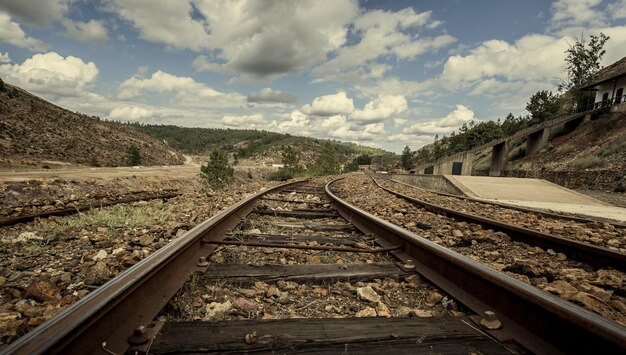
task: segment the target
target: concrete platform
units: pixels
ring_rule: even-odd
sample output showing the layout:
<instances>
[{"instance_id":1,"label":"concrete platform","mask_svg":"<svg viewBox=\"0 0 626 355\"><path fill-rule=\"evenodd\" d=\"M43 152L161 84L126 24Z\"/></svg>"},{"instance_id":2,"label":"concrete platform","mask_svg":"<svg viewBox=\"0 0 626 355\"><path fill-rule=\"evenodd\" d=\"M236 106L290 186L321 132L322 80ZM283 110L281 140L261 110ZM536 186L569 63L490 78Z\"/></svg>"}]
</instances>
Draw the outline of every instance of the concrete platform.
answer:
<instances>
[{"instance_id":1,"label":"concrete platform","mask_svg":"<svg viewBox=\"0 0 626 355\"><path fill-rule=\"evenodd\" d=\"M447 179L466 195L474 198L514 205L534 208L557 212L561 212L612 219L626 223L626 209L613 206L588 196L544 180L537 179L473 176L445 175Z\"/></svg>"}]
</instances>

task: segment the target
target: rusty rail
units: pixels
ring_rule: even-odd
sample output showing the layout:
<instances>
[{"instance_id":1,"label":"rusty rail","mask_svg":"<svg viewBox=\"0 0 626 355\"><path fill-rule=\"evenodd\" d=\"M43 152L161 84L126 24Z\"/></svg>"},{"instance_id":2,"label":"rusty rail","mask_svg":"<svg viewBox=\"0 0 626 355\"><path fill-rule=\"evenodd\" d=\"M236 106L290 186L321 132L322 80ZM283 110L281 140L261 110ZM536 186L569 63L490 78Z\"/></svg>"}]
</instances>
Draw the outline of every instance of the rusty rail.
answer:
<instances>
[{"instance_id":1,"label":"rusty rail","mask_svg":"<svg viewBox=\"0 0 626 355\"><path fill-rule=\"evenodd\" d=\"M500 202L492 201L466 196L452 194L423 188L393 179L388 179L382 178L385 180L391 181L398 184L417 189L442 196L460 199L473 202L486 204L513 210L531 213L551 218L584 223L592 223L603 222L608 223L618 228L626 228L626 223L621 223L614 220L602 218L601 217L595 218L590 217L588 218L572 215L561 214L527 207L508 204Z\"/></svg>"},{"instance_id":2,"label":"rusty rail","mask_svg":"<svg viewBox=\"0 0 626 355\"><path fill-rule=\"evenodd\" d=\"M326 191L338 209L339 213L365 233L372 233L384 239L383 247L405 243L403 252L391 252L402 259L410 259L414 262L416 271L479 315L492 310L503 324L503 329L491 333L496 339L505 340L511 338L531 351L537 353L623 353L626 348L626 328L583 308L496 271L482 264L436 244L407 230L392 224L346 202L331 192L330 185L341 179L336 179L326 184Z\"/></svg>"},{"instance_id":3,"label":"rusty rail","mask_svg":"<svg viewBox=\"0 0 626 355\"><path fill-rule=\"evenodd\" d=\"M603 266L609 266L622 271L626 271L626 254L602 247L581 242L571 239L541 232L534 230L475 215L458 211L433 204L398 192L380 185L376 179L373 179L377 186L385 191L410 202L419 205L426 210L438 214L448 216L457 220L480 224L488 228L506 233L512 238L528 244L565 253L570 258L594 265Z\"/></svg>"},{"instance_id":4,"label":"rusty rail","mask_svg":"<svg viewBox=\"0 0 626 355\"><path fill-rule=\"evenodd\" d=\"M267 189L241 201L195 227L171 243L165 246L94 291L76 303L57 314L51 319L8 346L2 352L20 354L62 353L67 354L92 354L123 353L129 348L129 338L135 330L142 326L148 328L150 323L162 308L184 283L191 272L199 270L196 264L200 258L208 255L216 246L201 243L203 239L221 238L254 208L257 198L282 188L303 181L295 181Z\"/></svg>"}]
</instances>

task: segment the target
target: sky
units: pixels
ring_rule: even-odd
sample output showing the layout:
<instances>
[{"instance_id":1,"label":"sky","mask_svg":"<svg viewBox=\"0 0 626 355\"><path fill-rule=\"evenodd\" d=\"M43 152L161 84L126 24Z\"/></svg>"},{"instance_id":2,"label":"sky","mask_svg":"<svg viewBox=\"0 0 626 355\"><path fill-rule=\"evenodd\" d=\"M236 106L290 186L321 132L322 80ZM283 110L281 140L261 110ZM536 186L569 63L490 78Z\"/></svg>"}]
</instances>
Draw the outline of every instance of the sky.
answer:
<instances>
[{"instance_id":1,"label":"sky","mask_svg":"<svg viewBox=\"0 0 626 355\"><path fill-rule=\"evenodd\" d=\"M65 108L111 120L198 127L254 129L354 142L398 152L407 146L414 150L473 120L496 120L509 114L522 115L529 96L540 90L556 90L557 83L565 77L565 51L581 36L604 33L610 37L603 60L605 67L626 55L626 0L472 0L373 1L335 0L268 1L165 0L0 0L0 77Z\"/></svg>"}]
</instances>

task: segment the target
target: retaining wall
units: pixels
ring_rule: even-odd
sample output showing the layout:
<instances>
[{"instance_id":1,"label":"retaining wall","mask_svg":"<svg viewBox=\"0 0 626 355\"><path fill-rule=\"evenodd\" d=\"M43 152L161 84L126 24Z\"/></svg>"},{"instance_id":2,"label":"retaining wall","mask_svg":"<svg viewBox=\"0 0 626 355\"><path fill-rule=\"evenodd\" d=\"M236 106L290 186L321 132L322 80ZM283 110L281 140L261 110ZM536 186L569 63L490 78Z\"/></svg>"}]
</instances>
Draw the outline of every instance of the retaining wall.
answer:
<instances>
[{"instance_id":1,"label":"retaining wall","mask_svg":"<svg viewBox=\"0 0 626 355\"><path fill-rule=\"evenodd\" d=\"M463 193L443 175L406 174L390 174L384 175L377 175L377 177L396 180L401 182L419 187L424 189L458 195L463 195Z\"/></svg>"}]
</instances>

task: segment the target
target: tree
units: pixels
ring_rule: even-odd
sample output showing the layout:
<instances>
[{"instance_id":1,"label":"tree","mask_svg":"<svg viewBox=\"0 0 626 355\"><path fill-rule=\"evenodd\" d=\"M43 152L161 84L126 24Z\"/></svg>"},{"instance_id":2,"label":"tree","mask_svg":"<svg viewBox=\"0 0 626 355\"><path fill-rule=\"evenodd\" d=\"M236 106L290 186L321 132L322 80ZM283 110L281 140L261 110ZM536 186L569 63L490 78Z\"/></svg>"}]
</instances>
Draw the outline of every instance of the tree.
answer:
<instances>
[{"instance_id":1,"label":"tree","mask_svg":"<svg viewBox=\"0 0 626 355\"><path fill-rule=\"evenodd\" d=\"M402 152L401 159L401 165L403 169L408 170L412 169L414 165L413 158L413 153L408 146L405 146L405 147Z\"/></svg>"},{"instance_id":2,"label":"tree","mask_svg":"<svg viewBox=\"0 0 626 355\"><path fill-rule=\"evenodd\" d=\"M559 86L560 91L568 90L572 88L579 89L589 84L593 81L595 76L601 68L600 62L606 51L603 49L605 42L610 38L601 32L599 36L591 35L588 43L582 33L580 38L577 38L575 43L566 50L567 56L565 60L566 63L567 77Z\"/></svg>"},{"instance_id":3,"label":"tree","mask_svg":"<svg viewBox=\"0 0 626 355\"><path fill-rule=\"evenodd\" d=\"M327 175L338 174L340 171L340 165L338 156L334 148L329 141L323 143L321 152L316 161L315 167L317 174L322 175Z\"/></svg>"},{"instance_id":4,"label":"tree","mask_svg":"<svg viewBox=\"0 0 626 355\"><path fill-rule=\"evenodd\" d=\"M282 163L284 164L284 168L293 175L297 174L302 170L302 166L299 164L300 158L300 152L298 152L290 146L285 146L287 147L283 147L282 156Z\"/></svg>"},{"instance_id":5,"label":"tree","mask_svg":"<svg viewBox=\"0 0 626 355\"><path fill-rule=\"evenodd\" d=\"M6 90L6 85L5 87L4 82L0 77L0 92L5 92Z\"/></svg>"},{"instance_id":6,"label":"tree","mask_svg":"<svg viewBox=\"0 0 626 355\"><path fill-rule=\"evenodd\" d=\"M211 152L207 164L201 166L201 175L209 184L214 189L222 189L227 185L234 181L233 174L234 170L228 163L228 158L224 152L216 149Z\"/></svg>"},{"instance_id":7,"label":"tree","mask_svg":"<svg viewBox=\"0 0 626 355\"><path fill-rule=\"evenodd\" d=\"M139 148L135 145L133 144L128 148L127 153L128 162L129 166L136 166L141 165L142 161L141 153L140 152Z\"/></svg>"},{"instance_id":8,"label":"tree","mask_svg":"<svg viewBox=\"0 0 626 355\"><path fill-rule=\"evenodd\" d=\"M558 97L557 95L553 95L551 91L546 90L542 90L537 92L531 96L529 101L526 106L526 110L530 113L534 123L538 122L542 122L555 116L559 108Z\"/></svg>"}]
</instances>

